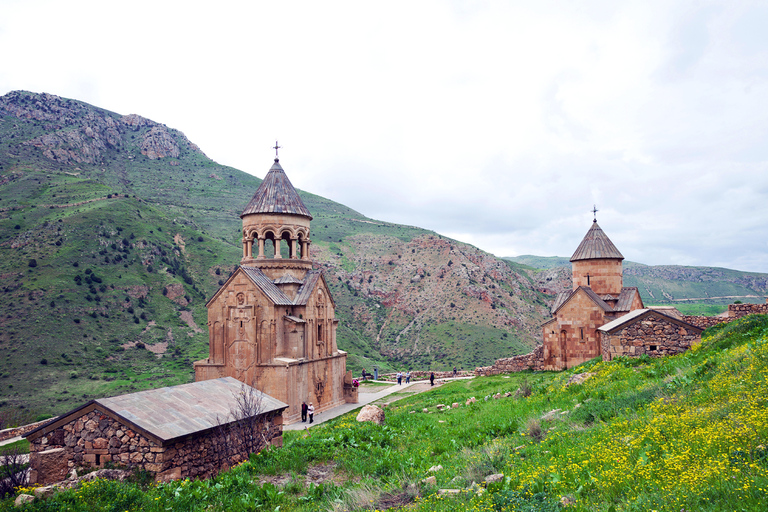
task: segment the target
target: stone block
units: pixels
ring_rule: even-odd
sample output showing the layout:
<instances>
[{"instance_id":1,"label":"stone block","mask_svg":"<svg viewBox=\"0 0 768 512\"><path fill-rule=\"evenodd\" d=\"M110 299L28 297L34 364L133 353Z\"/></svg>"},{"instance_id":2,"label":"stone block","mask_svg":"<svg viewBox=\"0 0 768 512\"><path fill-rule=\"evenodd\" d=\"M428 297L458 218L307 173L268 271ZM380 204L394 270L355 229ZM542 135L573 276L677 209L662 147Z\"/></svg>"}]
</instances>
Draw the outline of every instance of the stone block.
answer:
<instances>
[{"instance_id":1,"label":"stone block","mask_svg":"<svg viewBox=\"0 0 768 512\"><path fill-rule=\"evenodd\" d=\"M181 479L181 467L175 467L161 472L156 474L155 480L158 482L169 482L169 481Z\"/></svg>"},{"instance_id":2,"label":"stone block","mask_svg":"<svg viewBox=\"0 0 768 512\"><path fill-rule=\"evenodd\" d=\"M276 436L271 439L271 445L275 447L282 447L283 445L283 437L281 436Z\"/></svg>"},{"instance_id":3,"label":"stone block","mask_svg":"<svg viewBox=\"0 0 768 512\"><path fill-rule=\"evenodd\" d=\"M68 454L66 448L57 448L35 453L30 455L30 464L37 474L35 481L30 482L44 485L53 483L65 480L68 472Z\"/></svg>"}]
</instances>

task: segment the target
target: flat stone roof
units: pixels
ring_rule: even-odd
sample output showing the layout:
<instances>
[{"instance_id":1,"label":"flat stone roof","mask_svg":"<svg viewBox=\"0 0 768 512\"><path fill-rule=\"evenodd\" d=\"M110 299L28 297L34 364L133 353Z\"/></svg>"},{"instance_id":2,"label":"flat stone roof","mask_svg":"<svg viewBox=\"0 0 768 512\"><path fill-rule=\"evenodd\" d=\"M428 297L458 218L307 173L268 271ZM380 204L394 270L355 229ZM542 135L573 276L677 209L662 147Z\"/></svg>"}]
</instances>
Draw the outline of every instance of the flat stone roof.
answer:
<instances>
[{"instance_id":1,"label":"flat stone roof","mask_svg":"<svg viewBox=\"0 0 768 512\"><path fill-rule=\"evenodd\" d=\"M95 400L94 402L164 441L174 439L210 429L233 421L229 413L237 408L236 398L247 386L233 377L226 377L175 386L155 389ZM261 397L261 414L288 407L286 404L255 389L256 394Z\"/></svg>"}]
</instances>

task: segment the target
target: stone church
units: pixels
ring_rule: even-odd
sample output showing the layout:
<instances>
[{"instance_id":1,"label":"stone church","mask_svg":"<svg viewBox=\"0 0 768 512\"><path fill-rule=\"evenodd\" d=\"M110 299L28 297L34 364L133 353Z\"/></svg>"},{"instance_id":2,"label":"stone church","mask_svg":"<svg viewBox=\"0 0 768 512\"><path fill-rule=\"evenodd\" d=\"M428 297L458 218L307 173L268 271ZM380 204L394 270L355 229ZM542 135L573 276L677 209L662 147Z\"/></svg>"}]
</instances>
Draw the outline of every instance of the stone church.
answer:
<instances>
[{"instance_id":1,"label":"stone church","mask_svg":"<svg viewBox=\"0 0 768 512\"><path fill-rule=\"evenodd\" d=\"M573 289L558 294L552 308L553 319L543 324L543 370L556 370L569 368L601 355L601 340L598 328L630 312L644 307L637 287L623 287L622 264L623 257L595 220L571 258Z\"/></svg>"},{"instance_id":2,"label":"stone church","mask_svg":"<svg viewBox=\"0 0 768 512\"><path fill-rule=\"evenodd\" d=\"M209 358L194 363L196 381L231 376L289 405L283 416L287 424L299 420L301 402L313 403L317 413L348 402L357 402L357 389L353 387L352 374L346 371L346 353L337 348L335 305L322 271L314 268L310 255L310 222L313 218L286 175L277 157L273 165L242 214L243 254L240 265L208 302Z\"/></svg>"}]
</instances>

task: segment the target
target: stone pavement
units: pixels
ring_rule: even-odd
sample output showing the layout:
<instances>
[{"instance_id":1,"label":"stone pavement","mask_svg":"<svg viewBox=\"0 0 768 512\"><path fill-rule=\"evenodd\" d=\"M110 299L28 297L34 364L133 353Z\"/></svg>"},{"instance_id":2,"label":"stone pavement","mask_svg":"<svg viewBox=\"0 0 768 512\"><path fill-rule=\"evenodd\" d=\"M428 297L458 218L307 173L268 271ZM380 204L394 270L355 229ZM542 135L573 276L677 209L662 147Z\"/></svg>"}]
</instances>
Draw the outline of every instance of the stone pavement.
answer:
<instances>
[{"instance_id":1,"label":"stone pavement","mask_svg":"<svg viewBox=\"0 0 768 512\"><path fill-rule=\"evenodd\" d=\"M429 389L429 380L421 380L417 381L413 381L408 384L397 385L396 383L392 384L389 381L371 381L391 384L380 391L373 393L368 393L358 392L359 403L347 403L326 411L314 414L314 421L311 425L300 421L292 424L283 426L283 431L294 430L302 430L319 424L337 417L344 414L361 408L365 405L375 402L391 394L408 389L413 386L421 387L425 385ZM474 377L459 377L455 378L443 378L436 380L435 385L437 386L448 381L470 379Z\"/></svg>"}]
</instances>

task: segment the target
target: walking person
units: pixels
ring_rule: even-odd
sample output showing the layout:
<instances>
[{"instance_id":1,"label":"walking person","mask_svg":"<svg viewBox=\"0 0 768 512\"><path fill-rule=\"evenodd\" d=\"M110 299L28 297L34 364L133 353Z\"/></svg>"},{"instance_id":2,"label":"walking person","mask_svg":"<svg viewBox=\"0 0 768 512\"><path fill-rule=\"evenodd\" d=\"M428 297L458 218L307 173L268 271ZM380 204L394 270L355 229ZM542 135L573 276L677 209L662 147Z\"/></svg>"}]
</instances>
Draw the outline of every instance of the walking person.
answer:
<instances>
[{"instance_id":1,"label":"walking person","mask_svg":"<svg viewBox=\"0 0 768 512\"><path fill-rule=\"evenodd\" d=\"M313 402L310 402L308 408L309 423L312 424L313 422L313 418L315 409L312 403Z\"/></svg>"},{"instance_id":2,"label":"walking person","mask_svg":"<svg viewBox=\"0 0 768 512\"><path fill-rule=\"evenodd\" d=\"M307 402L302 402L301 409L301 421L306 423L307 419L307 415L308 407L306 403Z\"/></svg>"},{"instance_id":3,"label":"walking person","mask_svg":"<svg viewBox=\"0 0 768 512\"><path fill-rule=\"evenodd\" d=\"M434 382L435 378L434 372L431 372L429 380L430 380L431 387L432 386L434 386Z\"/></svg>"},{"instance_id":4,"label":"walking person","mask_svg":"<svg viewBox=\"0 0 768 512\"><path fill-rule=\"evenodd\" d=\"M457 376L457 368L455 365L453 368L453 377L456 378Z\"/></svg>"},{"instance_id":5,"label":"walking person","mask_svg":"<svg viewBox=\"0 0 768 512\"><path fill-rule=\"evenodd\" d=\"M397 376L396 374L397 380L398 385L401 385L402 383L402 372L398 371Z\"/></svg>"},{"instance_id":6,"label":"walking person","mask_svg":"<svg viewBox=\"0 0 768 512\"><path fill-rule=\"evenodd\" d=\"M410 370L405 374L406 380L406 384L408 384L410 382L411 374Z\"/></svg>"}]
</instances>

